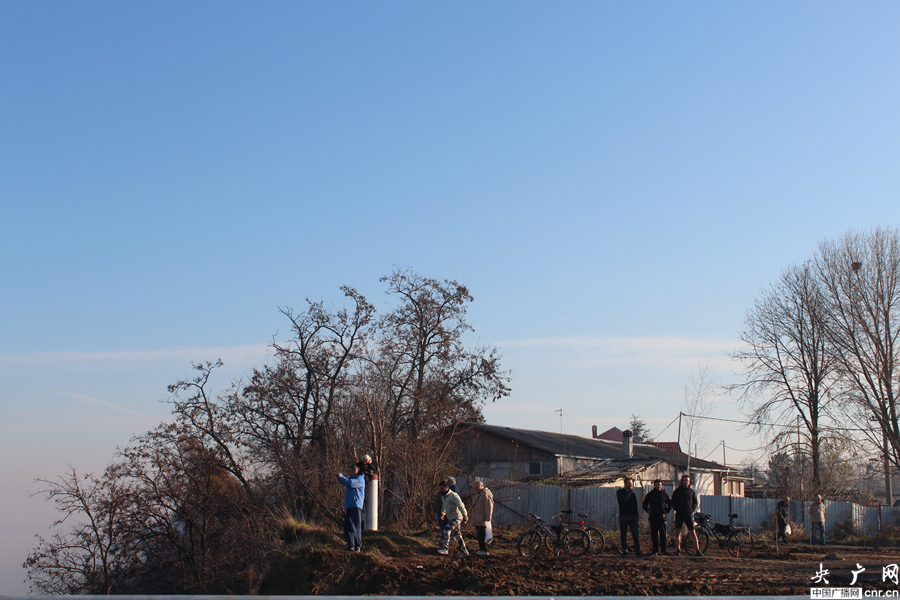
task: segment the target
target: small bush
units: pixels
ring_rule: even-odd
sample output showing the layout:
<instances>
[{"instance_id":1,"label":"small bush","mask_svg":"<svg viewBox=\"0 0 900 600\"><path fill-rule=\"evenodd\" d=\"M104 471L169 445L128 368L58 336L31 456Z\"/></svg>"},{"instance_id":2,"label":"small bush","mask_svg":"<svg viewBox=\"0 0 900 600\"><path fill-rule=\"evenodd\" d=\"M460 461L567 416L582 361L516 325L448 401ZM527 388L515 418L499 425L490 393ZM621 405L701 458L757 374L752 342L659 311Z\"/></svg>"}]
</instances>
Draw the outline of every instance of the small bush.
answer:
<instances>
[{"instance_id":1,"label":"small bush","mask_svg":"<svg viewBox=\"0 0 900 600\"><path fill-rule=\"evenodd\" d=\"M833 529L833 539L839 541L843 541L854 535L852 518L849 517L836 523Z\"/></svg>"},{"instance_id":2,"label":"small bush","mask_svg":"<svg viewBox=\"0 0 900 600\"><path fill-rule=\"evenodd\" d=\"M892 547L900 545L900 540L899 540L887 533L879 533L874 536L871 540L871 544L877 547Z\"/></svg>"}]
</instances>

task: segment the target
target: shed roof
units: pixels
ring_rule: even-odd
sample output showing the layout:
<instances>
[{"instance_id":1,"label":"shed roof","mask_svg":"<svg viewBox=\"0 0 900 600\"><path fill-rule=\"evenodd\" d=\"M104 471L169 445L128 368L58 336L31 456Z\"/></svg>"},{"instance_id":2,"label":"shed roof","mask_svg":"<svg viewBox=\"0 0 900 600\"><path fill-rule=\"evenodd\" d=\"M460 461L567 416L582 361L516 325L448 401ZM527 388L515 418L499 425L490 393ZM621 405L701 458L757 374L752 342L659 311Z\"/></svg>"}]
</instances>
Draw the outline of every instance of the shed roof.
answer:
<instances>
[{"instance_id":1,"label":"shed roof","mask_svg":"<svg viewBox=\"0 0 900 600\"><path fill-rule=\"evenodd\" d=\"M664 461L656 459L638 459L613 458L609 459L602 459L587 467L562 474L560 478L573 485L578 486L612 482L628 477L634 477L640 473Z\"/></svg>"},{"instance_id":2,"label":"shed roof","mask_svg":"<svg viewBox=\"0 0 900 600\"><path fill-rule=\"evenodd\" d=\"M805 500L811 497L812 491L802 492L798 490L767 484L748 483L745 487L745 497L752 498L758 498L781 499L788 495L796 499ZM875 497L856 488L836 488L828 487L819 491L826 501L845 502L850 502L866 506L876 506L880 503Z\"/></svg>"},{"instance_id":3,"label":"shed roof","mask_svg":"<svg viewBox=\"0 0 900 600\"><path fill-rule=\"evenodd\" d=\"M474 428L492 434L560 456L590 459L623 459L622 443L565 434L534 430L521 429L478 423L468 423ZM633 444L633 459L664 461L672 465L685 465L686 455L643 444ZM728 471L728 467L712 462L691 457L691 468L706 471Z\"/></svg>"}]
</instances>

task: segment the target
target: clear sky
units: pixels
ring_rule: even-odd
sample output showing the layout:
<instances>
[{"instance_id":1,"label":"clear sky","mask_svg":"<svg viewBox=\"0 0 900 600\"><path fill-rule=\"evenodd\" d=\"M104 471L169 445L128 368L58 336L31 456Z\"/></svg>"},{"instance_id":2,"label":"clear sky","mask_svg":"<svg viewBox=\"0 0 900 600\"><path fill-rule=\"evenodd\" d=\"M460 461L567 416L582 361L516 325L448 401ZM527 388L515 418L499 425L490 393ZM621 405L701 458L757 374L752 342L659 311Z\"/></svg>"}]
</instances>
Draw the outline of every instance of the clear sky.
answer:
<instances>
[{"instance_id":1,"label":"clear sky","mask_svg":"<svg viewBox=\"0 0 900 600\"><path fill-rule=\"evenodd\" d=\"M900 225L900 4L831 2L57 2L0 0L0 500L0 593L24 593L24 555L53 519L52 507L29 495L34 477L51 477L71 466L100 471L118 446L167 417L166 386L189 373L191 361L225 360L219 386L267 361L266 344L289 329L277 307L303 308L305 297L341 306L340 284L356 286L381 308L388 302L378 278L397 266L466 283L476 299L470 310L475 342L498 346L514 376L512 395L484 411L489 423L555 431L577 434L619 426L638 413L656 434L677 416L690 370L708 361L723 382L734 378L725 352L737 346L744 316L759 290L789 264L808 258L819 241L856 229ZM740 450L761 443L726 424L709 424L707 452L721 440ZM721 397L713 413L727 418L737 415L733 401ZM729 464L752 455L729 450Z\"/></svg>"}]
</instances>

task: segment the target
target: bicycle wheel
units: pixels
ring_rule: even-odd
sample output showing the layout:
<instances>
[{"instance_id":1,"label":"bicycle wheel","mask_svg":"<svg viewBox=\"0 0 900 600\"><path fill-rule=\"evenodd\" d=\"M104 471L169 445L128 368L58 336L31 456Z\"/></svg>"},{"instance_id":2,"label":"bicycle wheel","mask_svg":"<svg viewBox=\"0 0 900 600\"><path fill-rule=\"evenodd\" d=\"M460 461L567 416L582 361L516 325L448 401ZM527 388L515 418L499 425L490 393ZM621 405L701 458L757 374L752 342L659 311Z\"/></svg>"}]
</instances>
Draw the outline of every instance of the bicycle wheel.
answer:
<instances>
[{"instance_id":1,"label":"bicycle wheel","mask_svg":"<svg viewBox=\"0 0 900 600\"><path fill-rule=\"evenodd\" d=\"M573 557L580 557L587 553L591 548L591 539L587 532L580 529L568 531L563 538L563 547L566 553Z\"/></svg>"},{"instance_id":2,"label":"bicycle wheel","mask_svg":"<svg viewBox=\"0 0 900 600\"><path fill-rule=\"evenodd\" d=\"M593 527L586 529L591 542L591 554L601 554L605 548L605 538L602 532L596 528Z\"/></svg>"},{"instance_id":3,"label":"bicycle wheel","mask_svg":"<svg viewBox=\"0 0 900 600\"><path fill-rule=\"evenodd\" d=\"M543 537L539 531L535 530L532 530L520 536L517 545L517 549L520 556L529 557L537 555L541 550L543 543Z\"/></svg>"},{"instance_id":4,"label":"bicycle wheel","mask_svg":"<svg viewBox=\"0 0 900 600\"><path fill-rule=\"evenodd\" d=\"M543 536L543 540L544 548L552 555L557 555L562 552L562 547L561 540L558 541L557 534L554 532L549 532Z\"/></svg>"},{"instance_id":5,"label":"bicycle wheel","mask_svg":"<svg viewBox=\"0 0 900 600\"><path fill-rule=\"evenodd\" d=\"M698 539L700 552L705 554L709 546L709 534L704 530L696 530L697 537ZM696 549L693 544L692 536L688 535L683 538L682 544L685 552L689 555L696 556Z\"/></svg>"},{"instance_id":6,"label":"bicycle wheel","mask_svg":"<svg viewBox=\"0 0 900 600\"><path fill-rule=\"evenodd\" d=\"M730 555L737 558L746 558L752 553L754 546L754 541L752 536L748 530L739 530L728 534L725 541L725 546Z\"/></svg>"}]
</instances>

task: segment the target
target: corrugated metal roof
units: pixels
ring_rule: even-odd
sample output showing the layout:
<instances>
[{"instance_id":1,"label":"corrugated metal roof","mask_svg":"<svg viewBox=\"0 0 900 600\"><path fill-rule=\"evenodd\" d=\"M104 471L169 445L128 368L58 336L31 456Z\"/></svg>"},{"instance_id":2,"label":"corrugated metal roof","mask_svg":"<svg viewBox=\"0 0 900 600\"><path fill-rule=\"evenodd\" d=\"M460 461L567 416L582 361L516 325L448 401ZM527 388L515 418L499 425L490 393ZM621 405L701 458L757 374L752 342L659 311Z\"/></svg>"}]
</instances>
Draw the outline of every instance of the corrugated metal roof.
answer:
<instances>
[{"instance_id":1,"label":"corrugated metal roof","mask_svg":"<svg viewBox=\"0 0 900 600\"><path fill-rule=\"evenodd\" d=\"M802 492L794 488L788 488L767 484L747 483L745 487L745 497L752 498L770 498L779 500L788 495L797 500L807 499L813 493L809 491ZM849 502L865 506L877 506L879 503L875 497L868 493L854 488L834 488L828 487L819 492L826 501Z\"/></svg>"},{"instance_id":2,"label":"corrugated metal roof","mask_svg":"<svg viewBox=\"0 0 900 600\"><path fill-rule=\"evenodd\" d=\"M612 482L627 477L633 477L639 473L664 461L653 459L620 459L603 459L590 466L560 475L560 479L565 480L566 483L576 485L587 485Z\"/></svg>"},{"instance_id":3,"label":"corrugated metal roof","mask_svg":"<svg viewBox=\"0 0 900 600\"><path fill-rule=\"evenodd\" d=\"M513 428L486 424L469 423L468 425L489 433L560 456L594 459L623 459L622 443L565 434ZM650 445L634 444L632 456L636 459L652 459L674 465L682 465L686 463L687 455L667 451ZM719 471L726 471L730 469L717 463L691 457L691 469Z\"/></svg>"}]
</instances>

